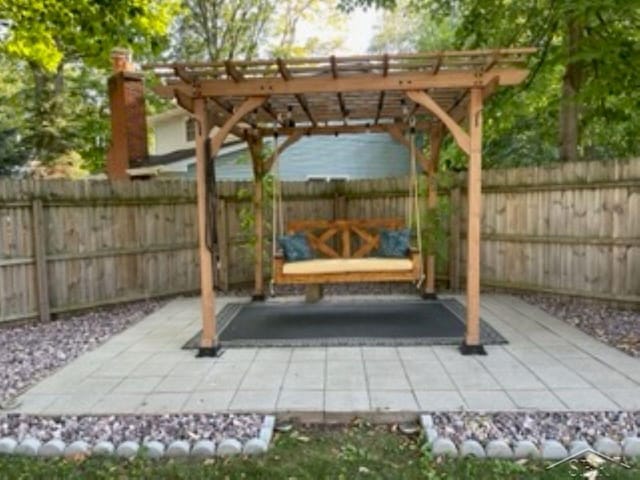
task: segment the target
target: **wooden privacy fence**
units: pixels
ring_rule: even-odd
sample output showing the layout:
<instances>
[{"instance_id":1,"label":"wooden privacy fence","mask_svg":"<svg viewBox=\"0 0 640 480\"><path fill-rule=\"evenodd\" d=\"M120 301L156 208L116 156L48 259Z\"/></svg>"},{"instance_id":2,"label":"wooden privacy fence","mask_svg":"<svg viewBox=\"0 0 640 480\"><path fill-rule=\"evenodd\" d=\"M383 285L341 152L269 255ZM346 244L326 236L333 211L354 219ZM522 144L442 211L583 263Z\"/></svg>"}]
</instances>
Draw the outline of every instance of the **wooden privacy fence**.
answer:
<instances>
[{"instance_id":1,"label":"wooden privacy fence","mask_svg":"<svg viewBox=\"0 0 640 480\"><path fill-rule=\"evenodd\" d=\"M195 183L185 180L110 183L103 181L27 181L1 180L0 185L0 321L27 319L136 299L186 292L196 292L199 288ZM534 290L640 303L640 160L564 164L559 166L485 171L483 177L481 280L485 286ZM407 179L386 179L342 183L300 182L283 184L284 208L286 220L347 218L404 217L407 198ZM216 217L219 257L217 262L218 282L223 289L253 282L253 256L251 218L251 184L247 182L219 183ZM445 243L440 243L439 284L456 289L464 287L466 201L463 174L452 187L439 191L444 210L450 213L445 224Z\"/></svg>"},{"instance_id":2,"label":"wooden privacy fence","mask_svg":"<svg viewBox=\"0 0 640 480\"><path fill-rule=\"evenodd\" d=\"M195 185L190 181L114 183L102 181L27 181L1 180L0 185L0 322L37 317L46 319L50 314L149 297L198 290L197 228L195 204Z\"/></svg>"}]
</instances>

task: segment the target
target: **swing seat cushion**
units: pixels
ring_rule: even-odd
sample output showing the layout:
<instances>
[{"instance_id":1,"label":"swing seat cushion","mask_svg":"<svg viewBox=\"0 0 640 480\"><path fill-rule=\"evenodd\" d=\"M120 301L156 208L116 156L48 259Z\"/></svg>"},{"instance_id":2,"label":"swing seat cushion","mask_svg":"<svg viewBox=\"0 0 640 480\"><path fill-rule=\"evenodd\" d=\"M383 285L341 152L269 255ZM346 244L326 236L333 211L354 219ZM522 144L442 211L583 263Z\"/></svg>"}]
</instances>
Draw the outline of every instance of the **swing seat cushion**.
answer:
<instances>
[{"instance_id":1,"label":"swing seat cushion","mask_svg":"<svg viewBox=\"0 0 640 480\"><path fill-rule=\"evenodd\" d=\"M284 253L285 258L287 262L296 262L313 259L314 256L305 234L300 232L289 235L286 235L279 237L279 243Z\"/></svg>"},{"instance_id":2,"label":"swing seat cushion","mask_svg":"<svg viewBox=\"0 0 640 480\"><path fill-rule=\"evenodd\" d=\"M409 246L410 232L407 228L393 230L385 229L381 229L379 235L379 247L376 253L376 256L388 258L406 258L410 245Z\"/></svg>"},{"instance_id":3,"label":"swing seat cushion","mask_svg":"<svg viewBox=\"0 0 640 480\"><path fill-rule=\"evenodd\" d=\"M406 250L403 258L382 258L378 257L358 258L341 258L317 259L298 261L290 263L285 262L282 268L282 273L286 275L305 274L328 274L351 273L390 272L410 272L414 267L412 260L406 257Z\"/></svg>"}]
</instances>

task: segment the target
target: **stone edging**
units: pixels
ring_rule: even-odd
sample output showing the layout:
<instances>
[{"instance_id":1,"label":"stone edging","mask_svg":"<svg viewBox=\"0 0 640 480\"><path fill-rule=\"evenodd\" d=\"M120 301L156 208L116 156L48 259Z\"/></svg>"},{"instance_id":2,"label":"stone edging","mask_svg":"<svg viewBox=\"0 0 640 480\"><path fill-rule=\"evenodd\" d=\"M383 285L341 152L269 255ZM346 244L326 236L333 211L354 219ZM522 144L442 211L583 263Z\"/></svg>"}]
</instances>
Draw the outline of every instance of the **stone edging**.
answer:
<instances>
[{"instance_id":1,"label":"stone edging","mask_svg":"<svg viewBox=\"0 0 640 480\"><path fill-rule=\"evenodd\" d=\"M629 459L640 459L640 437L627 437L621 444L609 437L601 437L592 445L583 440L573 440L568 451L558 440L550 439L541 442L540 448L533 442L529 440L516 441L513 450L506 440L491 440L484 446L475 440L464 440L460 445L456 445L451 439L439 436L431 415L423 413L420 417L420 424L423 430L427 444L434 456L442 456L457 457L474 456L480 458L513 459L538 458L544 460L560 460L572 455L577 455L586 450L592 449L602 454L612 457L621 457Z\"/></svg>"},{"instance_id":2,"label":"stone edging","mask_svg":"<svg viewBox=\"0 0 640 480\"><path fill-rule=\"evenodd\" d=\"M229 456L241 454L250 455L257 455L265 453L268 449L272 438L275 424L275 416L266 414L263 419L258 435L248 440L244 445L238 440L234 438L225 438L217 446L212 440L199 440L191 444L185 440L176 440L166 445L161 442L152 440L146 442L141 446L137 441L125 441L116 446L110 441L101 441L92 446L84 441L78 440L68 444L59 439L53 439L43 444L40 440L33 438L27 438L20 442L11 437L0 438L0 455L18 455L36 457L65 457L69 458L92 455L97 456L110 456L114 455L123 458L132 458L139 454L151 458L180 458L184 457L205 458L216 456Z\"/></svg>"}]
</instances>

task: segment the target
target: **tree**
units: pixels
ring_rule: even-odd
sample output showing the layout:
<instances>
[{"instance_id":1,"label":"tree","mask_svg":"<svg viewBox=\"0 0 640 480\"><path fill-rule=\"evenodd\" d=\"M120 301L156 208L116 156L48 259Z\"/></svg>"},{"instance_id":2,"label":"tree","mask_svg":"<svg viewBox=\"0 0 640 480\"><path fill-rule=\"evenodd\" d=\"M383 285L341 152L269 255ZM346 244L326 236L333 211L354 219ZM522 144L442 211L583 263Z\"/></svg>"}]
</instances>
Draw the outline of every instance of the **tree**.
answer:
<instances>
[{"instance_id":1,"label":"tree","mask_svg":"<svg viewBox=\"0 0 640 480\"><path fill-rule=\"evenodd\" d=\"M69 77L79 80L91 69L103 69L108 66L110 50L118 45L128 47L141 54L157 53L162 47L165 34L170 21L177 9L177 4L172 0L113 0L108 2L91 0L77 0L70 2L63 0L0 0L0 18L9 20L11 25L8 36L0 48L11 58L27 69L31 78L26 82L32 92L26 107L26 142L33 147L34 155L45 162L76 146L77 109L71 105L73 96L101 96L104 87L94 91L90 88L79 92L68 92L66 82Z\"/></svg>"},{"instance_id":2,"label":"tree","mask_svg":"<svg viewBox=\"0 0 640 480\"><path fill-rule=\"evenodd\" d=\"M182 14L177 17L172 30L173 44L169 55L182 60L204 60L213 61L232 58L242 58L249 59L257 55L258 49L266 34L266 26L271 19L276 3L272 0L184 0Z\"/></svg>"},{"instance_id":3,"label":"tree","mask_svg":"<svg viewBox=\"0 0 640 480\"><path fill-rule=\"evenodd\" d=\"M412 0L410 4L412 12L424 18L439 20L455 18L457 23L453 47L460 48L535 46L539 48L530 65L532 73L523 89L511 89L511 93L499 93L488 112L488 124L506 132L505 126L513 127L516 132L513 143L517 144L527 137L526 143L534 148L539 146L540 138L557 145L556 149L543 148L545 154L564 160L608 156L633 155L640 151L637 139L640 135L639 115L632 106L640 103L637 87L640 64L640 0L543 0L535 2L516 2L509 0ZM392 9L398 3L393 0L342 0L342 8L351 8L355 5L374 5ZM488 144L508 146L507 138L497 139L487 127ZM554 126L556 139L548 139L549 125ZM491 116L500 108L507 114ZM549 118L549 111L554 112L555 118Z\"/></svg>"}]
</instances>

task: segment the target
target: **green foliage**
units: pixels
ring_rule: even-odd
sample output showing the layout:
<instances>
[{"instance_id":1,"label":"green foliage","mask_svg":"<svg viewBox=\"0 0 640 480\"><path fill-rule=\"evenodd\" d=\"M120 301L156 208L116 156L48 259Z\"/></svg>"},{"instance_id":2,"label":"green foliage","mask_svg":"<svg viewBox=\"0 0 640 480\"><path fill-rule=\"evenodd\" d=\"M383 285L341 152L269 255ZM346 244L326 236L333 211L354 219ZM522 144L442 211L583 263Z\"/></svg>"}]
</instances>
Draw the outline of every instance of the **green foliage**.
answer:
<instances>
[{"instance_id":1,"label":"green foliage","mask_svg":"<svg viewBox=\"0 0 640 480\"><path fill-rule=\"evenodd\" d=\"M164 47L166 30L178 6L175 0L118 0L107 2L84 0L69 2L62 0L0 0L0 18L9 20L12 24L7 37L0 45L0 52L11 61L12 70L0 72L0 90L3 84L14 82L20 85L22 102L13 106L14 114L23 119L17 127L21 131L25 151L39 160L50 161L69 150L76 150L81 153L90 167L95 169L102 165L106 143L106 93L105 82L110 52L115 47L129 47L138 55L156 54Z\"/></svg>"},{"instance_id":2,"label":"green foliage","mask_svg":"<svg viewBox=\"0 0 640 480\"><path fill-rule=\"evenodd\" d=\"M375 51L396 47L402 50L437 50L443 48L463 49L526 46L539 47L529 65L531 73L525 85L500 91L485 107L484 158L485 166L513 166L545 163L571 157L572 148L579 159L608 159L629 157L640 154L640 112L637 107L640 103L639 79L640 65L640 0L544 0L533 2L505 0L341 0L341 7L348 10L358 6L374 6L389 9L372 46ZM448 142L444 147L442 156L444 165L464 169L467 160ZM575 135L570 132L575 124Z\"/></svg>"}]
</instances>

